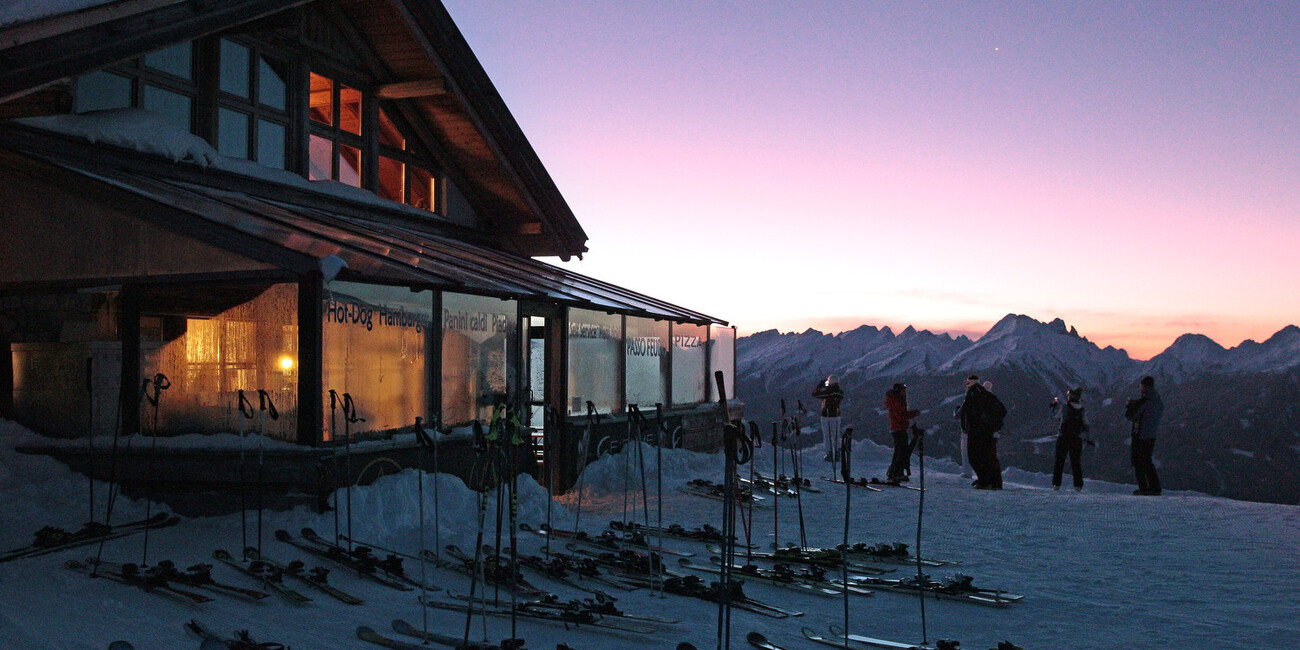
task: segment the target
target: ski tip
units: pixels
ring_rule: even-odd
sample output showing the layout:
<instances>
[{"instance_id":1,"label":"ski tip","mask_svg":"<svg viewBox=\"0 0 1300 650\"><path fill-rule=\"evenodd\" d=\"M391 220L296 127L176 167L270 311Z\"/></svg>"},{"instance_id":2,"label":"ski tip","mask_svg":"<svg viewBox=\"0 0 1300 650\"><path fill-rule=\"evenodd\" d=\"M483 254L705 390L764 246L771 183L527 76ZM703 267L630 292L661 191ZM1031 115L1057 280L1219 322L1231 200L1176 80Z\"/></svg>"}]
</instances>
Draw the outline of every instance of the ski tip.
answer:
<instances>
[{"instance_id":1,"label":"ski tip","mask_svg":"<svg viewBox=\"0 0 1300 650\"><path fill-rule=\"evenodd\" d=\"M698 650L697 646L688 642L681 642L676 646L676 650Z\"/></svg>"},{"instance_id":2,"label":"ski tip","mask_svg":"<svg viewBox=\"0 0 1300 650\"><path fill-rule=\"evenodd\" d=\"M115 641L109 644L108 650L135 650L135 646L128 642L123 640Z\"/></svg>"},{"instance_id":3,"label":"ski tip","mask_svg":"<svg viewBox=\"0 0 1300 650\"><path fill-rule=\"evenodd\" d=\"M753 645L761 645L767 643L767 638L762 633L755 631L750 631L746 637L747 641Z\"/></svg>"},{"instance_id":4,"label":"ski tip","mask_svg":"<svg viewBox=\"0 0 1300 650\"><path fill-rule=\"evenodd\" d=\"M277 540L282 541L288 541L292 539L292 535L287 531L282 529L277 529L274 534Z\"/></svg>"},{"instance_id":5,"label":"ski tip","mask_svg":"<svg viewBox=\"0 0 1300 650\"><path fill-rule=\"evenodd\" d=\"M358 625L355 631L357 636L360 637L368 636L378 634L374 629L364 625Z\"/></svg>"}]
</instances>

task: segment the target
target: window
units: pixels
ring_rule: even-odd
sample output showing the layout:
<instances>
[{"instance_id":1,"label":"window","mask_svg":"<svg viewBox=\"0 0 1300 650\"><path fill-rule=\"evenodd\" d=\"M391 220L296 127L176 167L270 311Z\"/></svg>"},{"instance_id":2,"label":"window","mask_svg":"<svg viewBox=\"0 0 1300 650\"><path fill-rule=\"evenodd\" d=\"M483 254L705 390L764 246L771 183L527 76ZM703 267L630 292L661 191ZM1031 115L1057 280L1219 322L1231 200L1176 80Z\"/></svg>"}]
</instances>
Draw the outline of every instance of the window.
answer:
<instances>
[{"instance_id":1,"label":"window","mask_svg":"<svg viewBox=\"0 0 1300 650\"><path fill-rule=\"evenodd\" d=\"M322 74L311 73L309 112L311 131L309 147L309 180L334 180L360 188L365 180L363 176L362 141L361 137L363 101L361 90L338 83Z\"/></svg>"},{"instance_id":2,"label":"window","mask_svg":"<svg viewBox=\"0 0 1300 650\"><path fill-rule=\"evenodd\" d=\"M709 331L709 364L710 372L707 381L710 401L717 400L716 382L712 376L714 372L722 371L724 376L724 384L728 399L734 399L736 395L735 378L735 353L736 331L734 327L718 325L711 325Z\"/></svg>"},{"instance_id":3,"label":"window","mask_svg":"<svg viewBox=\"0 0 1300 650\"><path fill-rule=\"evenodd\" d=\"M625 356L626 400L628 404L636 404L644 410L649 410L657 403L667 405L669 358L670 322L629 316L626 319Z\"/></svg>"},{"instance_id":4,"label":"window","mask_svg":"<svg viewBox=\"0 0 1300 650\"><path fill-rule=\"evenodd\" d=\"M380 108L377 113L378 131L377 136L380 154L376 193L385 198L433 212L439 212L438 178L431 170L432 166L408 149L408 141L396 123L384 109Z\"/></svg>"},{"instance_id":5,"label":"window","mask_svg":"<svg viewBox=\"0 0 1300 650\"><path fill-rule=\"evenodd\" d=\"M97 71L77 78L74 111L80 113L117 108L124 108L132 106L132 78L105 71Z\"/></svg>"},{"instance_id":6,"label":"window","mask_svg":"<svg viewBox=\"0 0 1300 650\"><path fill-rule=\"evenodd\" d=\"M259 51L256 47L222 38L219 42L217 148L221 154L231 157L251 159L267 167L284 169L286 164L288 124L287 103L287 66L282 62Z\"/></svg>"},{"instance_id":7,"label":"window","mask_svg":"<svg viewBox=\"0 0 1300 650\"><path fill-rule=\"evenodd\" d=\"M671 359L672 375L672 405L685 405L698 404L706 399L706 372L705 339L708 331L705 326L690 324L673 324L672 329L672 355Z\"/></svg>"},{"instance_id":8,"label":"window","mask_svg":"<svg viewBox=\"0 0 1300 650\"><path fill-rule=\"evenodd\" d=\"M517 344L517 302L471 295L444 293L442 299L442 418L445 425L462 426L476 419L486 424L490 419L493 405L517 389L514 383L517 370L515 362L516 352L510 347Z\"/></svg>"},{"instance_id":9,"label":"window","mask_svg":"<svg viewBox=\"0 0 1300 650\"><path fill-rule=\"evenodd\" d=\"M599 412L606 414L623 411L619 387L622 383L620 368L623 357L622 315L570 308L568 318L568 391L570 402L568 414L572 415L586 413L585 402L592 401Z\"/></svg>"}]
</instances>

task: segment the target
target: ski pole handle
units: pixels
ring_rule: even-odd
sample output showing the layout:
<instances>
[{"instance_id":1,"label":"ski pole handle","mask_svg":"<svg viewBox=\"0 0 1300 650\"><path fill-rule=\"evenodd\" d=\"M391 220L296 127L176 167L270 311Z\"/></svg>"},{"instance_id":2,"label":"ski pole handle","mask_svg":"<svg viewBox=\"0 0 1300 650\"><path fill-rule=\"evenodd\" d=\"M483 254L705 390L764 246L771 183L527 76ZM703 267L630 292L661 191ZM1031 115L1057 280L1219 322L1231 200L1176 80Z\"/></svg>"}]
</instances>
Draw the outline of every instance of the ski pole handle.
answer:
<instances>
[{"instance_id":1,"label":"ski pole handle","mask_svg":"<svg viewBox=\"0 0 1300 650\"><path fill-rule=\"evenodd\" d=\"M241 415L247 419L252 419L254 415L254 409L251 404L251 402L247 397L243 389L238 389L238 402Z\"/></svg>"},{"instance_id":2,"label":"ski pole handle","mask_svg":"<svg viewBox=\"0 0 1300 650\"><path fill-rule=\"evenodd\" d=\"M266 390L260 389L258 390L260 406L259 410L267 411L267 413L273 421L278 420L278 412L269 393Z\"/></svg>"}]
</instances>

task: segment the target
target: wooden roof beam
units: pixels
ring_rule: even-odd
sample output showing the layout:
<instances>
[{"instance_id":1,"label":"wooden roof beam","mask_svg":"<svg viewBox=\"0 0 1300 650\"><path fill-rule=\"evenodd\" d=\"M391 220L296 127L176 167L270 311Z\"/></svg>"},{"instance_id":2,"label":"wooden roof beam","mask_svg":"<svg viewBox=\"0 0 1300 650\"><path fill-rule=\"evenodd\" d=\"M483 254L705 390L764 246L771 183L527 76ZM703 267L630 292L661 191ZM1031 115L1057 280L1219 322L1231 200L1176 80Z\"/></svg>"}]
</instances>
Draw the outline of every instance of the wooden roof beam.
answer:
<instances>
[{"instance_id":1,"label":"wooden roof beam","mask_svg":"<svg viewBox=\"0 0 1300 650\"><path fill-rule=\"evenodd\" d=\"M391 83L378 86L375 90L376 97L380 99L403 99L444 95L448 91L442 79L429 79L414 81Z\"/></svg>"}]
</instances>

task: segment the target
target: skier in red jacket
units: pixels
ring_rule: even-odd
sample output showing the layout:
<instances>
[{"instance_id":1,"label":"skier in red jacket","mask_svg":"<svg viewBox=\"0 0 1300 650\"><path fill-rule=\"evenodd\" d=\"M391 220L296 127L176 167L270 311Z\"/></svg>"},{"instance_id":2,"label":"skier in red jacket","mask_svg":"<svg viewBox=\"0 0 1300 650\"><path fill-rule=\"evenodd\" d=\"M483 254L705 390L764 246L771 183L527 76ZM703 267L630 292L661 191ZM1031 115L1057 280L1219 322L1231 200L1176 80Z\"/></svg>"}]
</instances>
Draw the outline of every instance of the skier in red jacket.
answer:
<instances>
[{"instance_id":1,"label":"skier in red jacket","mask_svg":"<svg viewBox=\"0 0 1300 650\"><path fill-rule=\"evenodd\" d=\"M885 404L888 412L894 448L892 460L886 476L887 481L892 482L908 481L910 473L910 458L913 448L908 435L908 430L911 420L919 416L920 410L909 410L908 405L906 384L896 383L886 394Z\"/></svg>"}]
</instances>

